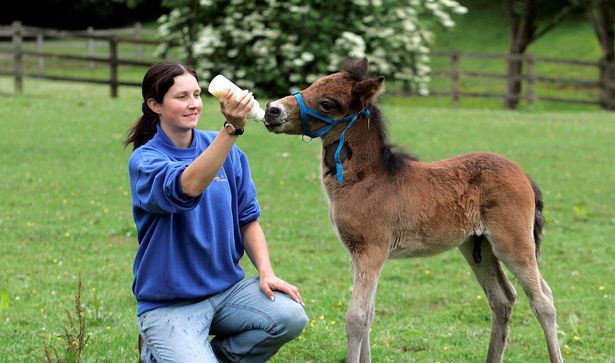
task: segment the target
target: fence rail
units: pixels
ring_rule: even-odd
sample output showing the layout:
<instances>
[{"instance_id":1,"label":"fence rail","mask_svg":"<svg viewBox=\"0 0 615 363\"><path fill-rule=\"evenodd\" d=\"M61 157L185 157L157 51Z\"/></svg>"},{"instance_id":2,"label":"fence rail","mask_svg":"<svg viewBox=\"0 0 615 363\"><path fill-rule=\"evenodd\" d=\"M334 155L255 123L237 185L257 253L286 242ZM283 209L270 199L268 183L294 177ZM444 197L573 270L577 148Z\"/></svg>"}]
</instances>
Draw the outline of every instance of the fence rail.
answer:
<instances>
[{"instance_id":1,"label":"fence rail","mask_svg":"<svg viewBox=\"0 0 615 363\"><path fill-rule=\"evenodd\" d=\"M603 70L615 71L615 63L600 61L593 62L588 61L537 56L530 54L502 54L475 52L443 51L438 50L430 53L433 58L449 58L449 69L445 70L440 69L432 70L429 75L433 78L443 78L449 80L450 89L438 89L430 91L430 95L440 97L451 97L453 105L458 105L462 97L485 98L508 100L522 100L531 105L537 101L556 102L561 103L591 105L603 105L604 100L584 98L556 97L536 94L536 83L556 84L562 86L583 87L594 91L608 90L612 92L615 90L615 82L596 79L579 79L575 78L535 75L536 63L545 63L592 68L598 71ZM526 94L517 95L506 92L501 93L491 92L475 92L462 90L460 82L463 79L491 79L509 81L521 81ZM493 72L461 70L461 59L480 59L498 61L505 65L512 61L522 62L524 72L520 75L515 77L504 72L500 73ZM500 89L506 89L503 82ZM402 90L401 94L408 94Z\"/></svg>"},{"instance_id":2,"label":"fence rail","mask_svg":"<svg viewBox=\"0 0 615 363\"><path fill-rule=\"evenodd\" d=\"M119 30L102 30L70 31L27 27L16 21L10 27L0 26L0 38L11 38L11 47L0 48L0 56L5 55L12 59L12 71L0 70L0 75L15 77L15 92L23 92L23 77L110 85L111 97L118 97L118 86L140 86L139 82L119 80L119 66L148 67L158 59L144 60L141 46L157 46L161 42L153 38L154 32L143 29L138 25L134 28ZM535 68L538 63L590 68L602 73L605 70L615 73L615 64L602 61L595 62L570 59L562 59L525 54L514 55L478 52L466 52L437 50L430 53L434 59L448 59L448 69L433 69L429 75L435 79L439 78L450 81L448 88L433 88L429 95L437 97L451 97L453 105L457 106L462 98L480 98L523 101L530 105L538 101L590 105L604 105L604 100L597 98L577 98L540 94L536 90L537 84L547 84L571 87L584 88L583 94L608 91L615 92L615 81L607 79L579 79L567 77L558 77L551 74L545 75L536 75ZM52 75L42 72L46 59L70 60L80 62L87 62L92 68L97 64L103 64L109 68L108 79ZM523 73L515 77L503 72L463 69L461 65L463 59L480 59L505 66L511 62L517 61L522 64ZM44 51L44 39L76 39L87 41L87 55ZM506 82L517 81L522 83L523 94L511 94L507 92L479 91L466 88L465 84L474 79L504 81L497 84L498 89L505 89ZM120 55L118 51L120 44L133 44L136 50L129 59ZM105 43L108 50L107 55L95 55L94 48L96 43ZM24 57L34 58L38 61L36 70L25 69ZM24 39L36 39L37 46L35 51L24 49ZM409 91L402 91L397 94L409 95ZM145 34L149 39L143 38Z\"/></svg>"},{"instance_id":3,"label":"fence rail","mask_svg":"<svg viewBox=\"0 0 615 363\"><path fill-rule=\"evenodd\" d=\"M0 70L0 75L15 77L15 92L23 92L23 81L24 77L61 81L110 85L111 97L118 97L118 86L141 86L140 82L123 81L119 79L119 66L132 66L149 67L155 60L145 61L141 46L158 46L160 41L152 39L142 39L142 35L152 36L156 33L142 29L138 24L136 28L105 30L94 30L90 28L85 31L72 31L26 27L19 22L15 22L9 27L0 27L0 38L11 38L11 48L0 48L0 55L8 55L12 60L12 71ZM109 70L108 78L102 79L87 77L61 76L44 73L46 59L63 60L68 60L88 63L92 69L98 64L106 64ZM63 40L78 39L85 40L87 48L87 55L44 51L44 45L45 39ZM120 58L118 51L120 44L135 44L135 52L131 55L133 59ZM35 71L25 69L24 57L31 57L37 59L37 66ZM108 50L107 55L95 55L96 43L105 43ZM36 51L25 50L24 43L28 39L36 39Z\"/></svg>"}]
</instances>

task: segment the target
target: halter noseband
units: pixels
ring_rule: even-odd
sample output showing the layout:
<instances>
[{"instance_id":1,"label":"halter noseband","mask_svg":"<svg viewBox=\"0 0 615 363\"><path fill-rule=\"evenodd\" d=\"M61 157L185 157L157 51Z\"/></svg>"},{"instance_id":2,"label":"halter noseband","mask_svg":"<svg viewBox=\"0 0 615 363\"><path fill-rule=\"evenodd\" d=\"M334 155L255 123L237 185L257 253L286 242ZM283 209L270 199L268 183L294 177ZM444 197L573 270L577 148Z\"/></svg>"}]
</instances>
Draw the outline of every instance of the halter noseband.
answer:
<instances>
[{"instance_id":1,"label":"halter noseband","mask_svg":"<svg viewBox=\"0 0 615 363\"><path fill-rule=\"evenodd\" d=\"M323 136L332 130L336 126L344 123L348 123L341 135L334 157L336 165L336 174L338 183L341 184L343 180L342 163L340 156L341 150L343 146L346 131L352 126L359 116L369 117L369 103L360 111L346 116L340 119L336 120L320 114L315 110L306 105L299 91L292 93L292 95L297 99L302 126L303 134L312 138ZM308 115L328 124L319 129L312 131L309 130L308 123Z\"/></svg>"}]
</instances>

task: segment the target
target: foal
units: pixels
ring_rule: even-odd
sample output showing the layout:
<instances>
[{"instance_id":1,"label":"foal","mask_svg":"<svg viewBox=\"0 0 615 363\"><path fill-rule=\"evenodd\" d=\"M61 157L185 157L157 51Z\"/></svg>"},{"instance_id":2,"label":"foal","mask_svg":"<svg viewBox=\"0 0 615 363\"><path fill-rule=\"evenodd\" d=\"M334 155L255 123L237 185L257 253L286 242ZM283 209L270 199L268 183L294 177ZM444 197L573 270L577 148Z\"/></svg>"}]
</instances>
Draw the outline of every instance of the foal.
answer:
<instances>
[{"instance_id":1,"label":"foal","mask_svg":"<svg viewBox=\"0 0 615 363\"><path fill-rule=\"evenodd\" d=\"M368 59L362 59L345 71L321 78L302 91L269 103L266 111L265 124L270 132L320 137L322 142L321 179L329 200L330 217L338 235L350 254L353 270L353 284L352 297L346 317L346 331L348 340L347 363L371 362L369 328L373 317L377 283L384 261L390 257L416 257L433 255L457 247L469 264L488 299L492 314L492 326L486 362L501 362L508 332L508 324L516 293L501 267L500 260L512 271L528 296L531 307L543 329L551 362L562 362L556 329L556 315L551 291L538 269L537 257L543 223L541 194L537 187L517 164L492 153L471 153L440 161L421 162L406 154L394 151L388 143L380 112L373 102L383 90L384 77L367 79Z\"/></svg>"}]
</instances>

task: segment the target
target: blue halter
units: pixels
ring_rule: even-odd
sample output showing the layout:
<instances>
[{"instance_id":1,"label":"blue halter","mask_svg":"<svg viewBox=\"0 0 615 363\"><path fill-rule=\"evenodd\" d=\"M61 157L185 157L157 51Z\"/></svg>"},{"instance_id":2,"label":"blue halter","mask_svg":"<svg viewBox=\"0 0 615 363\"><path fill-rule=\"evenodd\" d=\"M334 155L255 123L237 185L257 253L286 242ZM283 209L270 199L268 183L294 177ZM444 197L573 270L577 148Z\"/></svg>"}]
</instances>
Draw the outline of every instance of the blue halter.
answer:
<instances>
[{"instance_id":1,"label":"blue halter","mask_svg":"<svg viewBox=\"0 0 615 363\"><path fill-rule=\"evenodd\" d=\"M336 164L336 174L338 183L341 184L343 180L342 166L342 162L340 158L340 154L344 143L345 133L353 124L359 116L369 117L369 104L365 106L362 110L356 113L348 115L342 118L337 120L321 115L315 110L307 107L299 91L292 93L292 95L296 98L299 105L300 116L302 125L303 134L312 138L323 136L332 130L336 126L347 122L348 124L343 131L339 140L338 146L334 155L334 159ZM309 130L308 123L308 115L326 123L327 125L319 129L312 131Z\"/></svg>"}]
</instances>

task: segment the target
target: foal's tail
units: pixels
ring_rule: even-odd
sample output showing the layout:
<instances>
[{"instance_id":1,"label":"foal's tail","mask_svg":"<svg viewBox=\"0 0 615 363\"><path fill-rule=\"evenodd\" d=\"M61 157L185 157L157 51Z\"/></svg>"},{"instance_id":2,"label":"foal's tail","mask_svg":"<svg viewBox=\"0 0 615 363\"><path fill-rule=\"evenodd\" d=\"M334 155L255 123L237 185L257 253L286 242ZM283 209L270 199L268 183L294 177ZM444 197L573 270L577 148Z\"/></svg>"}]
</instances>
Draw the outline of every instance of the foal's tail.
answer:
<instances>
[{"instance_id":1,"label":"foal's tail","mask_svg":"<svg viewBox=\"0 0 615 363\"><path fill-rule=\"evenodd\" d=\"M540 190L534 181L528 176L530 182L534 193L535 199L535 215L533 233L534 240L536 248L536 258L538 259L540 249L540 245L541 241L542 231L545 221L544 217L542 213L544 206L542 198L542 194Z\"/></svg>"}]
</instances>

